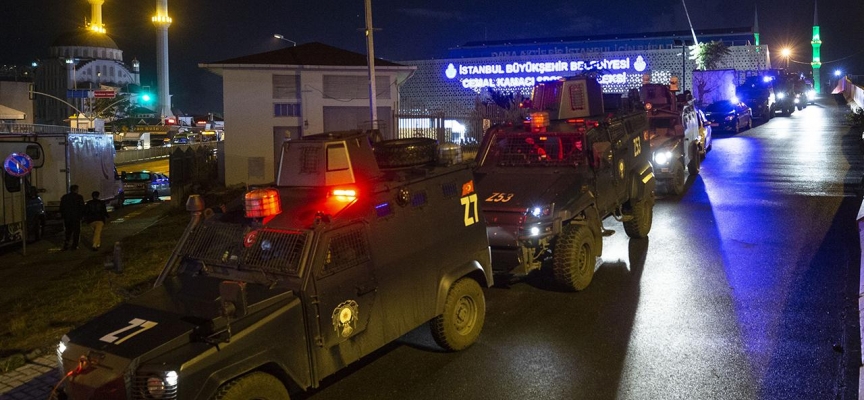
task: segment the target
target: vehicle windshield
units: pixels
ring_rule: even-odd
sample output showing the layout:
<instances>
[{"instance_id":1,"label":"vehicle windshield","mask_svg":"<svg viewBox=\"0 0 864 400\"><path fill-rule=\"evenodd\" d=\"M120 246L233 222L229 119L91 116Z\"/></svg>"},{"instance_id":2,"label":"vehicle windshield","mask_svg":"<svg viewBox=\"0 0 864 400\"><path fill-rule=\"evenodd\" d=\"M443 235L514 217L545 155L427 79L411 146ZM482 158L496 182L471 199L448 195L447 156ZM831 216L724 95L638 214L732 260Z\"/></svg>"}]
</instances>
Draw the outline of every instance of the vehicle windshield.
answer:
<instances>
[{"instance_id":1,"label":"vehicle windshield","mask_svg":"<svg viewBox=\"0 0 864 400\"><path fill-rule=\"evenodd\" d=\"M208 266L225 267L242 271L258 271L270 274L286 275L294 277L299 276L301 258L308 234L307 232L294 230L280 230L261 227L254 227L244 223L228 222L219 221L219 218L210 218L197 225L179 252L180 256L188 260L197 260Z\"/></svg>"},{"instance_id":2,"label":"vehicle windshield","mask_svg":"<svg viewBox=\"0 0 864 400\"><path fill-rule=\"evenodd\" d=\"M705 111L714 113L721 112L727 113L733 110L734 106L732 102L728 100L724 100L716 102L709 105L705 108Z\"/></svg>"},{"instance_id":3,"label":"vehicle windshield","mask_svg":"<svg viewBox=\"0 0 864 400\"><path fill-rule=\"evenodd\" d=\"M499 133L494 138L494 142L491 146L488 158L483 164L502 166L560 166L586 164L583 149L583 142L584 134L578 133L536 133L520 132L518 133Z\"/></svg>"},{"instance_id":4,"label":"vehicle windshield","mask_svg":"<svg viewBox=\"0 0 864 400\"><path fill-rule=\"evenodd\" d=\"M142 172L135 172L131 173L124 173L122 176L123 180L129 182L136 182L149 181L151 177L150 173Z\"/></svg>"}]
</instances>

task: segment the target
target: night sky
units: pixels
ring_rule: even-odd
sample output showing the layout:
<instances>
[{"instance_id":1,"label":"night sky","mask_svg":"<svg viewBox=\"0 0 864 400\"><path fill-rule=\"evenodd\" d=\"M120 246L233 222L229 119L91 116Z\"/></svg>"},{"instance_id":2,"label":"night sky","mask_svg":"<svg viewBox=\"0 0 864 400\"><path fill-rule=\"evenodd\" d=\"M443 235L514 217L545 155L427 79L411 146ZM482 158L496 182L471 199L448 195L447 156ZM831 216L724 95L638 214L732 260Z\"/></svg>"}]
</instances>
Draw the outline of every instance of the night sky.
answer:
<instances>
[{"instance_id":1,"label":"night sky","mask_svg":"<svg viewBox=\"0 0 864 400\"><path fill-rule=\"evenodd\" d=\"M485 0L467 1L373 0L373 23L378 30L374 36L376 57L395 61L438 58L446 58L448 49L472 41L685 30L689 29L681 0L607 1L541 1ZM300 44L315 41L365 54L363 0L280 1L276 0L212 1L168 0L169 13L174 22L169 29L170 85L174 107L188 114L222 110L221 78L197 67L198 63L215 61L282 48L292 44L273 38L275 32ZM709 1L688 0L687 5L695 29L750 27L753 22L754 9L757 4L762 43L769 46L774 60L779 59L779 48L789 44L795 48L791 69L809 67L814 4L812 0ZM60 33L74 29L90 17L90 6L86 0L4 0L0 6L3 23L0 45L0 64L27 64L47 54L47 49ZM864 74L864 32L859 28L864 20L864 2L857 0L819 0L819 22L821 27L823 72L840 69L851 74ZM156 10L156 1L106 0L103 6L103 21L109 34L123 51L126 63L136 58L141 62L142 85L156 86L156 30L149 20Z\"/></svg>"}]
</instances>

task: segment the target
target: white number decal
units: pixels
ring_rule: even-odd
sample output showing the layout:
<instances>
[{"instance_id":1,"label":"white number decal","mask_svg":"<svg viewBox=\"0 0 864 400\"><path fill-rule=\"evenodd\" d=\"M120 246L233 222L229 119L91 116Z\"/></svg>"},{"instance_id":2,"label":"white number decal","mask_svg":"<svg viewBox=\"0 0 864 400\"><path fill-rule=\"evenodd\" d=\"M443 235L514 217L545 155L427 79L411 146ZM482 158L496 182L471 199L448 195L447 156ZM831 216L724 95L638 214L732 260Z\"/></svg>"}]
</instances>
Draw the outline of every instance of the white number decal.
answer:
<instances>
[{"instance_id":1,"label":"white number decal","mask_svg":"<svg viewBox=\"0 0 864 400\"><path fill-rule=\"evenodd\" d=\"M507 202L511 200L514 195L513 193L503 193L493 192L491 196L484 200L487 202Z\"/></svg>"},{"instance_id":2,"label":"white number decal","mask_svg":"<svg viewBox=\"0 0 864 400\"><path fill-rule=\"evenodd\" d=\"M465 226L469 226L474 224L474 223L478 222L478 201L476 193L459 199L461 203L464 207L464 222Z\"/></svg>"},{"instance_id":3,"label":"white number decal","mask_svg":"<svg viewBox=\"0 0 864 400\"><path fill-rule=\"evenodd\" d=\"M120 344L125 341L143 332L156 326L159 323L136 318L130 321L128 326L125 327L110 333L100 338L100 341L116 344ZM122 339L118 336L122 333L133 329L134 328L139 328L135 331L128 334Z\"/></svg>"},{"instance_id":4,"label":"white number decal","mask_svg":"<svg viewBox=\"0 0 864 400\"><path fill-rule=\"evenodd\" d=\"M641 144L640 137L636 136L633 140L634 146L634 157L638 157L641 153Z\"/></svg>"}]
</instances>

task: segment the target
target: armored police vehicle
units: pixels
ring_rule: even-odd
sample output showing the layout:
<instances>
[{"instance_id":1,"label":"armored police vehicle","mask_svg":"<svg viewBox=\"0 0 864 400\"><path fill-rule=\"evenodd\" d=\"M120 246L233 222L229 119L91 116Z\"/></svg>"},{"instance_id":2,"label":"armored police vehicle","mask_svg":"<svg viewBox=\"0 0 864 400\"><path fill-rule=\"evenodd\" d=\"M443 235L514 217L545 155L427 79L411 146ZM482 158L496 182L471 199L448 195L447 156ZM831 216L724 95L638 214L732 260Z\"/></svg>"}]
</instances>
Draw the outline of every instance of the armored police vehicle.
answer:
<instances>
[{"instance_id":1,"label":"armored police vehicle","mask_svg":"<svg viewBox=\"0 0 864 400\"><path fill-rule=\"evenodd\" d=\"M249 190L243 209L204 214L202 202L193 195L187 204L194 216L153 289L65 335L59 350L65 376L65 393L73 399L287 399L290 391L317 387L324 378L428 321L437 344L448 350L463 350L476 341L484 323L485 302L482 288L493 284L488 241L469 164L443 166L435 161L436 143L412 139L377 143L379 163L367 134L351 132L318 135L284 143L276 186Z\"/></svg>"},{"instance_id":2,"label":"armored police vehicle","mask_svg":"<svg viewBox=\"0 0 864 400\"><path fill-rule=\"evenodd\" d=\"M622 221L629 237L647 237L652 223L655 185L646 136L647 120L644 110L605 107L600 86L596 78L582 76L536 86L530 103L534 112L524 123L494 126L486 132L477 156L476 181L481 208L486 216L494 267L497 272L523 277L551 258L555 279L570 290L582 290L590 283L602 252L602 236L614 233L603 228L603 220L609 217Z\"/></svg>"},{"instance_id":3,"label":"armored police vehicle","mask_svg":"<svg viewBox=\"0 0 864 400\"><path fill-rule=\"evenodd\" d=\"M646 110L648 119L648 140L652 154L652 163L658 190L678 196L684 192L686 180L685 171L691 175L699 174L701 167L701 161L708 149L710 137L710 126L691 102L681 104L666 85L648 83L640 87L640 98Z\"/></svg>"}]
</instances>

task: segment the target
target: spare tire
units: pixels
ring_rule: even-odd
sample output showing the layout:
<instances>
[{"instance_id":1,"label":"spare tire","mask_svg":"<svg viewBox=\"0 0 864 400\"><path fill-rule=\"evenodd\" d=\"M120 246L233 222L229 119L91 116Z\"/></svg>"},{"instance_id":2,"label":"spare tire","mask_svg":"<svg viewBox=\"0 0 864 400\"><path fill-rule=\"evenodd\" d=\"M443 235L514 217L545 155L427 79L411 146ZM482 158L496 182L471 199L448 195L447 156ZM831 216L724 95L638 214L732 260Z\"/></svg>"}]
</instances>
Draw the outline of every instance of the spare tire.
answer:
<instances>
[{"instance_id":1,"label":"spare tire","mask_svg":"<svg viewBox=\"0 0 864 400\"><path fill-rule=\"evenodd\" d=\"M379 168L399 168L417 166L434 162L437 154L437 140L426 138L410 138L406 139L385 140L374 144L373 147L374 154Z\"/></svg>"}]
</instances>

